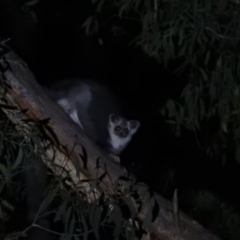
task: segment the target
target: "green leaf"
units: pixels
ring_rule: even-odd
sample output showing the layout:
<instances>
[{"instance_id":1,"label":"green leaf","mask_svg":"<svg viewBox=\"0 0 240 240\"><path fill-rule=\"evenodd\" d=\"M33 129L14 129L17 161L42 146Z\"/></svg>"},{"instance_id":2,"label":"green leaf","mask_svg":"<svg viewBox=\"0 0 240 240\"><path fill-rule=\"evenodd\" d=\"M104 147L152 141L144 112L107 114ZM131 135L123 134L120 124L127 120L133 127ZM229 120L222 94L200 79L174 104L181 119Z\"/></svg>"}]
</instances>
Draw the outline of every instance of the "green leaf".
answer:
<instances>
[{"instance_id":1,"label":"green leaf","mask_svg":"<svg viewBox=\"0 0 240 240\"><path fill-rule=\"evenodd\" d=\"M58 209L54 219L54 222L58 221L61 217L62 216L63 216L66 211L67 203L67 201L64 201L62 205L61 203L61 205Z\"/></svg>"},{"instance_id":2,"label":"green leaf","mask_svg":"<svg viewBox=\"0 0 240 240\"><path fill-rule=\"evenodd\" d=\"M124 11L128 10L129 5L130 1L125 2L127 3L122 4L122 5L119 10L118 14L121 19L122 17L122 15Z\"/></svg>"},{"instance_id":3,"label":"green leaf","mask_svg":"<svg viewBox=\"0 0 240 240\"><path fill-rule=\"evenodd\" d=\"M0 200L1 202L1 206L3 206L9 210L13 212L14 210L13 204L12 206L8 201L1 198Z\"/></svg>"},{"instance_id":4,"label":"green leaf","mask_svg":"<svg viewBox=\"0 0 240 240\"><path fill-rule=\"evenodd\" d=\"M91 225L93 226L94 222L94 217L97 206L98 208L97 203L99 202L95 201L90 205L89 210L89 220Z\"/></svg>"},{"instance_id":5,"label":"green leaf","mask_svg":"<svg viewBox=\"0 0 240 240\"><path fill-rule=\"evenodd\" d=\"M169 124L171 124L175 125L176 123L176 121L172 120L166 120L165 122Z\"/></svg>"},{"instance_id":6,"label":"green leaf","mask_svg":"<svg viewBox=\"0 0 240 240\"><path fill-rule=\"evenodd\" d=\"M162 108L161 108L159 112L160 112L162 116L165 116L166 112L166 108L164 107Z\"/></svg>"},{"instance_id":7,"label":"green leaf","mask_svg":"<svg viewBox=\"0 0 240 240\"><path fill-rule=\"evenodd\" d=\"M207 65L209 61L210 55L210 51L208 49L205 60L205 65Z\"/></svg>"},{"instance_id":8,"label":"green leaf","mask_svg":"<svg viewBox=\"0 0 240 240\"><path fill-rule=\"evenodd\" d=\"M85 28L86 34L89 35L90 33L90 28L93 21L93 16L89 16L91 17L88 17L84 23L82 24L82 28Z\"/></svg>"},{"instance_id":9,"label":"green leaf","mask_svg":"<svg viewBox=\"0 0 240 240\"><path fill-rule=\"evenodd\" d=\"M40 0L33 0L31 1L30 1L24 4L24 5L28 6L32 6L37 4L39 1Z\"/></svg>"},{"instance_id":10,"label":"green leaf","mask_svg":"<svg viewBox=\"0 0 240 240\"><path fill-rule=\"evenodd\" d=\"M64 234L62 234L59 240L67 240L66 235Z\"/></svg>"},{"instance_id":11,"label":"green leaf","mask_svg":"<svg viewBox=\"0 0 240 240\"><path fill-rule=\"evenodd\" d=\"M135 9L136 10L137 10L141 2L141 0L134 0L133 4Z\"/></svg>"},{"instance_id":12,"label":"green leaf","mask_svg":"<svg viewBox=\"0 0 240 240\"><path fill-rule=\"evenodd\" d=\"M113 206L113 213L112 211L113 217L113 221L116 227L115 226L114 234L115 238L118 238L121 231L122 225L122 218L123 218L121 210L119 206L115 204Z\"/></svg>"},{"instance_id":13,"label":"green leaf","mask_svg":"<svg viewBox=\"0 0 240 240\"><path fill-rule=\"evenodd\" d=\"M98 1L100 2L98 3L96 8L96 12L101 12L103 4L105 3L105 0L100 0L102 1Z\"/></svg>"},{"instance_id":14,"label":"green leaf","mask_svg":"<svg viewBox=\"0 0 240 240\"><path fill-rule=\"evenodd\" d=\"M174 116L175 116L176 111L175 110L175 105L173 101L172 100L168 100L166 106L169 112L168 117L170 118Z\"/></svg>"},{"instance_id":15,"label":"green leaf","mask_svg":"<svg viewBox=\"0 0 240 240\"><path fill-rule=\"evenodd\" d=\"M66 213L65 218L65 223L64 221L65 225L65 233L66 233L70 232L68 231L69 221L71 216L72 210L72 206L69 206Z\"/></svg>"},{"instance_id":16,"label":"green leaf","mask_svg":"<svg viewBox=\"0 0 240 240\"><path fill-rule=\"evenodd\" d=\"M4 165L0 163L0 170L5 177L7 180L9 176L9 173L5 165Z\"/></svg>"},{"instance_id":17,"label":"green leaf","mask_svg":"<svg viewBox=\"0 0 240 240\"><path fill-rule=\"evenodd\" d=\"M99 207L97 207L95 212L93 226L94 234L97 240L99 240L100 239L99 234L99 229L101 217L101 208Z\"/></svg>"},{"instance_id":18,"label":"green leaf","mask_svg":"<svg viewBox=\"0 0 240 240\"><path fill-rule=\"evenodd\" d=\"M38 23L38 20L37 15L34 11L30 11L30 14L32 18L35 22L36 23Z\"/></svg>"},{"instance_id":19,"label":"green leaf","mask_svg":"<svg viewBox=\"0 0 240 240\"><path fill-rule=\"evenodd\" d=\"M83 226L84 232L83 236L84 240L87 240L88 238L88 227L84 216L83 215L82 213L81 215L81 222Z\"/></svg>"},{"instance_id":20,"label":"green leaf","mask_svg":"<svg viewBox=\"0 0 240 240\"><path fill-rule=\"evenodd\" d=\"M200 120L202 120L205 115L205 107L204 103L202 99L200 99Z\"/></svg>"},{"instance_id":21,"label":"green leaf","mask_svg":"<svg viewBox=\"0 0 240 240\"><path fill-rule=\"evenodd\" d=\"M56 187L49 191L48 195L47 196L46 201L48 204L52 202L52 201L56 195L60 187L60 185L57 185Z\"/></svg>"},{"instance_id":22,"label":"green leaf","mask_svg":"<svg viewBox=\"0 0 240 240\"><path fill-rule=\"evenodd\" d=\"M20 145L19 149L16 161L15 162L11 169L13 170L14 169L18 167L22 161L23 157L23 149Z\"/></svg>"},{"instance_id":23,"label":"green leaf","mask_svg":"<svg viewBox=\"0 0 240 240\"><path fill-rule=\"evenodd\" d=\"M216 63L216 68L221 68L222 66L222 56L221 54Z\"/></svg>"},{"instance_id":24,"label":"green leaf","mask_svg":"<svg viewBox=\"0 0 240 240\"><path fill-rule=\"evenodd\" d=\"M205 72L202 68L199 68L200 71L202 76L202 79L206 81L208 80L208 78Z\"/></svg>"},{"instance_id":25,"label":"green leaf","mask_svg":"<svg viewBox=\"0 0 240 240\"><path fill-rule=\"evenodd\" d=\"M197 130L200 130L199 120L197 115L196 114L195 121L195 126Z\"/></svg>"},{"instance_id":26,"label":"green leaf","mask_svg":"<svg viewBox=\"0 0 240 240\"><path fill-rule=\"evenodd\" d=\"M184 118L184 109L181 105L180 107L179 114L179 122L181 122L181 124Z\"/></svg>"},{"instance_id":27,"label":"green leaf","mask_svg":"<svg viewBox=\"0 0 240 240\"><path fill-rule=\"evenodd\" d=\"M222 130L226 133L228 133L227 124L224 122L222 122Z\"/></svg>"},{"instance_id":28,"label":"green leaf","mask_svg":"<svg viewBox=\"0 0 240 240\"><path fill-rule=\"evenodd\" d=\"M72 215L69 228L69 234L72 235L73 235L75 226L75 220L76 222L75 217L73 213Z\"/></svg>"},{"instance_id":29,"label":"green leaf","mask_svg":"<svg viewBox=\"0 0 240 240\"><path fill-rule=\"evenodd\" d=\"M80 238L76 235L74 235L74 240L80 240Z\"/></svg>"},{"instance_id":30,"label":"green leaf","mask_svg":"<svg viewBox=\"0 0 240 240\"><path fill-rule=\"evenodd\" d=\"M178 46L181 46L183 42L184 36L184 30L182 27L179 32L179 35Z\"/></svg>"},{"instance_id":31,"label":"green leaf","mask_svg":"<svg viewBox=\"0 0 240 240\"><path fill-rule=\"evenodd\" d=\"M151 225L153 217L153 212L152 214L153 209L150 207L149 206L148 211L143 221L142 226L145 230L146 229Z\"/></svg>"},{"instance_id":32,"label":"green leaf","mask_svg":"<svg viewBox=\"0 0 240 240\"><path fill-rule=\"evenodd\" d=\"M131 218L134 218L138 212L137 205L137 204L134 198L130 197L123 196L122 198L121 196L121 198L126 205L128 206L131 216Z\"/></svg>"},{"instance_id":33,"label":"green leaf","mask_svg":"<svg viewBox=\"0 0 240 240\"><path fill-rule=\"evenodd\" d=\"M187 49L189 46L189 41L187 40L185 41L184 41L183 45L180 49L178 53L179 56L183 56L186 55ZM188 58L186 61L189 62Z\"/></svg>"}]
</instances>

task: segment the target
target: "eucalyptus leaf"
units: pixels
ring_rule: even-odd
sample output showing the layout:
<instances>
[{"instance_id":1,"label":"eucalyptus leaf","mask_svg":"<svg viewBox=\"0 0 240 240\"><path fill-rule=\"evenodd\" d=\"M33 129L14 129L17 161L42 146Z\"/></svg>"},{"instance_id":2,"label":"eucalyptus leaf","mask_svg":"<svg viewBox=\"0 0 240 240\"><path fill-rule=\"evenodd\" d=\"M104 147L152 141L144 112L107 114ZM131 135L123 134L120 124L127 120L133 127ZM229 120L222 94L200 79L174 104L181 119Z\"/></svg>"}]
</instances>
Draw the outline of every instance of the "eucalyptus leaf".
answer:
<instances>
[{"instance_id":1,"label":"eucalyptus leaf","mask_svg":"<svg viewBox=\"0 0 240 240\"><path fill-rule=\"evenodd\" d=\"M97 203L99 202L95 201L90 205L89 210L89 220L91 225L93 226L94 222L94 218L96 210L98 206L97 207Z\"/></svg>"},{"instance_id":2,"label":"eucalyptus leaf","mask_svg":"<svg viewBox=\"0 0 240 240\"><path fill-rule=\"evenodd\" d=\"M102 214L101 212L101 208L99 207L97 207L94 215L93 226L94 234L97 240L100 240L99 231L100 222Z\"/></svg>"},{"instance_id":3,"label":"eucalyptus leaf","mask_svg":"<svg viewBox=\"0 0 240 240\"><path fill-rule=\"evenodd\" d=\"M76 220L74 215L73 213L70 221L69 230L69 234L72 235L73 235L74 231L75 225Z\"/></svg>"},{"instance_id":4,"label":"eucalyptus leaf","mask_svg":"<svg viewBox=\"0 0 240 240\"><path fill-rule=\"evenodd\" d=\"M30 1L24 4L27 6L32 6L36 5L39 1L40 0L34 0Z\"/></svg>"},{"instance_id":5,"label":"eucalyptus leaf","mask_svg":"<svg viewBox=\"0 0 240 240\"><path fill-rule=\"evenodd\" d=\"M83 226L84 234L83 235L83 239L86 240L88 239L88 228L85 218L83 214L81 214L80 219L81 217L81 222Z\"/></svg>"},{"instance_id":6,"label":"eucalyptus leaf","mask_svg":"<svg viewBox=\"0 0 240 240\"><path fill-rule=\"evenodd\" d=\"M128 207L130 211L131 216L132 220L136 215L138 213L137 204L134 198L125 196L122 196L121 198L123 201Z\"/></svg>"},{"instance_id":7,"label":"eucalyptus leaf","mask_svg":"<svg viewBox=\"0 0 240 240\"><path fill-rule=\"evenodd\" d=\"M64 201L58 209L54 219L54 222L58 221L61 217L65 214L67 206L67 201Z\"/></svg>"},{"instance_id":8,"label":"eucalyptus leaf","mask_svg":"<svg viewBox=\"0 0 240 240\"><path fill-rule=\"evenodd\" d=\"M153 215L152 210L154 210L150 207L149 206L148 211L143 221L142 226L144 229L148 229L152 223Z\"/></svg>"},{"instance_id":9,"label":"eucalyptus leaf","mask_svg":"<svg viewBox=\"0 0 240 240\"><path fill-rule=\"evenodd\" d=\"M122 225L122 219L123 217L122 212L119 206L115 204L113 206L113 211L112 213L113 217L113 221L115 225L114 235L115 239L118 238L119 235L121 231Z\"/></svg>"},{"instance_id":10,"label":"eucalyptus leaf","mask_svg":"<svg viewBox=\"0 0 240 240\"><path fill-rule=\"evenodd\" d=\"M17 158L13 166L12 165L12 170L13 170L18 167L21 163L23 158L24 153L22 152L24 151L22 147L20 145L18 153Z\"/></svg>"},{"instance_id":11,"label":"eucalyptus leaf","mask_svg":"<svg viewBox=\"0 0 240 240\"><path fill-rule=\"evenodd\" d=\"M6 167L6 166L1 163L0 164L0 172L4 175L7 180L9 176L9 173Z\"/></svg>"},{"instance_id":12,"label":"eucalyptus leaf","mask_svg":"<svg viewBox=\"0 0 240 240\"><path fill-rule=\"evenodd\" d=\"M71 215L72 213L72 206L69 206L65 215L65 232L68 233L69 232L68 229L69 224Z\"/></svg>"}]
</instances>

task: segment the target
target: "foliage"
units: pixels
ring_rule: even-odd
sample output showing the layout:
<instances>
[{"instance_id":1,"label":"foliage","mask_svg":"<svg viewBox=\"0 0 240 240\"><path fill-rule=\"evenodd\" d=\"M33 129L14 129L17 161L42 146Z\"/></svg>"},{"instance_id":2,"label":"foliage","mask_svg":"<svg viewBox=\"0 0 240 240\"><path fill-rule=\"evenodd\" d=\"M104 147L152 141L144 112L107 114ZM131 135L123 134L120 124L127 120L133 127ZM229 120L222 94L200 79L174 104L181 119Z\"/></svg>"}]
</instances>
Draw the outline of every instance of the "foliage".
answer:
<instances>
[{"instance_id":1,"label":"foliage","mask_svg":"<svg viewBox=\"0 0 240 240\"><path fill-rule=\"evenodd\" d=\"M127 179L119 179L115 187L116 194L110 197L104 193L91 204L87 202L85 198L78 194L50 171L47 172L51 177L49 182L44 184L44 186L38 186L38 178L45 178L46 173L39 173L38 168L42 167L37 162L43 164L42 160L46 161L44 147L40 144L46 137L42 130L41 124L47 124L42 121L36 124L29 124L28 121L19 120L19 112L17 108L9 106L5 93L7 92L2 81L0 84L1 95L0 104L0 195L0 209L1 231L2 237L19 239L19 237L25 237L31 228L40 228L55 235L59 239L106 239L106 237L117 239L139 239L137 235L141 236L153 221L153 205L149 209L148 213L142 224L137 220L137 216L141 203L146 201L155 202L151 196L147 187L143 184L127 183ZM28 193L29 187L28 181L36 181L36 186L34 190L31 183L31 190L47 192L43 202L39 203L38 209L34 215L33 222L28 226L22 222L27 219L29 206L27 207L25 216L19 215L17 208L18 205L25 201L25 205L30 205L33 203L28 200L28 196L36 193ZM37 221L42 218L51 219L54 230L39 225ZM7 52L7 48L2 47L1 51L3 55ZM6 70L2 61L1 69L3 73ZM8 119L9 115L15 124ZM3 61L7 63L6 59L2 57ZM30 174L35 176L29 178ZM8 117L3 113L7 112Z\"/></svg>"},{"instance_id":2,"label":"foliage","mask_svg":"<svg viewBox=\"0 0 240 240\"><path fill-rule=\"evenodd\" d=\"M239 37L240 17L239 13L240 7L238 1L213 0L211 1L200 0L192 1L188 0L180 1L146 1L134 0L128 1L124 0L112 1L100 0L93 2L97 13L93 16L90 16L83 25L87 34L95 33L101 24L99 15L104 16L108 20L110 12L111 16L116 16L129 22L133 20L137 20L141 27L137 37L132 42L141 47L150 56L162 63L167 67L170 61L175 60L180 67L175 71L180 74L184 72L184 78L190 79L182 93L182 99L179 103L171 99L167 101L166 106L160 111L164 116L170 119L169 123L173 125L176 133L180 135L182 126L187 128L196 132L202 129L202 124L213 118L220 124L216 136L222 140L218 143L223 147L225 145L229 146L234 144L234 148L236 160L240 162L240 153L239 146L240 136L239 87L240 66L239 49ZM106 11L110 8L115 11Z\"/></svg>"},{"instance_id":3,"label":"foliage","mask_svg":"<svg viewBox=\"0 0 240 240\"><path fill-rule=\"evenodd\" d=\"M25 221L23 216L17 216L17 211L16 207L21 201L25 201L26 190L25 188L24 175L27 168L31 168L34 161L41 161L41 152L38 148L35 143L41 140L39 132L32 132L31 134L23 136L17 131L15 127L1 111L0 132L0 187L1 199L0 209L1 231L1 238L15 234L16 239L21 236L25 236L31 227L37 227L36 220L44 217L49 216L53 223L54 231L51 230L58 239L106 239L106 234L111 239L125 239L138 239L137 234L143 234L143 229L147 229L153 220L152 209L151 209L142 226L136 219L140 202L148 200L150 196L147 188L140 184L129 185L124 195L108 197L104 195L90 204L85 201L75 194L61 181L50 172L51 178L47 187L47 195L38 212L32 225L23 227L20 230L19 227L6 227L11 225L14 226L13 221ZM120 193L122 189L120 182L116 185L116 191ZM49 204L51 207L51 211L43 212ZM49 229L44 230L49 231Z\"/></svg>"},{"instance_id":4,"label":"foliage","mask_svg":"<svg viewBox=\"0 0 240 240\"><path fill-rule=\"evenodd\" d=\"M43 129L46 122L42 121L32 123L31 119L21 119L19 110L15 107L9 105L6 95L7 91L7 81L4 77L4 73L7 68L8 61L5 56L9 50L6 46L0 45L0 52L2 55L2 61L0 64L2 75L0 79L0 90L1 94L0 101L0 197L0 220L2 237L14 237L15 239L26 236L29 230L34 227L40 228L55 235L60 239L107 239L136 239L143 234L154 220L153 209L157 205L149 192L148 187L143 184L133 182L128 179L119 179L115 186L115 195L109 196L104 193L92 203L87 202L81 195L77 193L58 177L49 170L47 174L51 176L48 182L43 184L38 184L38 178L47 178L44 172L37 170L43 166L43 160L47 162L44 144L39 144L44 142L46 138ZM28 181L36 181L36 186L33 191L39 191L46 192L45 199L41 202L32 223L28 226L22 222L26 219L28 214L28 205L26 211L25 216L19 215L17 208L18 205L25 201L25 205L33 204L28 199L28 194L32 195L33 193L28 193L29 187ZM149 207L146 217L142 224L137 219L137 215L142 202L150 201L152 207ZM46 217L53 223L53 230L45 228L38 224L37 220ZM102 176L98 179L96 175L96 180L101 181ZM31 173L35 177L28 177Z\"/></svg>"}]
</instances>

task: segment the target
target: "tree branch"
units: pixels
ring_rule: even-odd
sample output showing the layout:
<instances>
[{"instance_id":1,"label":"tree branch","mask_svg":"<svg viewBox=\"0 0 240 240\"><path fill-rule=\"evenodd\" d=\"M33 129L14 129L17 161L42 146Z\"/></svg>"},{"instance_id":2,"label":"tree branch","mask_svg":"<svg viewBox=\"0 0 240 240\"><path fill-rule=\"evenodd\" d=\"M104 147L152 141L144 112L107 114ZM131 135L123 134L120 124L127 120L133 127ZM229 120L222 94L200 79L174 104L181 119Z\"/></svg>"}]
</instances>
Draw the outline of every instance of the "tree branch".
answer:
<instances>
[{"instance_id":1,"label":"tree branch","mask_svg":"<svg viewBox=\"0 0 240 240\"><path fill-rule=\"evenodd\" d=\"M49 98L37 82L25 63L13 52L8 52L0 63L2 67L7 86L7 92L5 97L9 105L17 107L18 111L12 109L4 110L10 119L17 125L21 126L27 122L29 126L44 123L42 127L45 133L51 141L47 139L43 146L43 155L48 166L51 167L56 174L65 176L69 173L76 190L84 186L88 191L91 186L91 181L97 181L98 187L95 192L88 195L90 199L97 198L95 194L103 191L107 195L115 194L115 184L121 176L127 175L124 168L110 159L95 145L86 137L78 125L72 121L68 115L55 103ZM158 239L213 240L220 240L200 225L179 211L178 228L173 224L174 218L173 206L171 202L167 201L159 195L154 192L154 198L160 207L158 215L156 219L150 228L153 235ZM148 212L152 201L143 204L142 208L137 217L143 222ZM54 160L54 164L48 164L46 158ZM0 90L4 88L0 84ZM101 181L98 180L101 175ZM135 180L134 176L130 177Z\"/></svg>"}]
</instances>

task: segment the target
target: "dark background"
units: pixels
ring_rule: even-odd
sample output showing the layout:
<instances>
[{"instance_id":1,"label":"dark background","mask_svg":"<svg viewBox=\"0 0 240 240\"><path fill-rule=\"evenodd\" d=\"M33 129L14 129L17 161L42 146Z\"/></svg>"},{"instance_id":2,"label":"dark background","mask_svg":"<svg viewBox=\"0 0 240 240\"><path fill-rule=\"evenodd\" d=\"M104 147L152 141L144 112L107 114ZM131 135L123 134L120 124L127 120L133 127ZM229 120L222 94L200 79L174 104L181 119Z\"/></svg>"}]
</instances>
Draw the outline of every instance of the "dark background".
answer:
<instances>
[{"instance_id":1,"label":"dark background","mask_svg":"<svg viewBox=\"0 0 240 240\"><path fill-rule=\"evenodd\" d=\"M127 19L121 20L117 17L108 15L102 17L102 24L97 34L93 36L87 36L82 26L83 22L94 12L90 1L70 0L66 1L60 0L41 0L35 6L23 8L24 1L16 1L0 0L0 36L4 39L10 38L9 45L26 61L40 83L46 85L55 81L60 78L69 78L74 77L94 79L109 86L120 99L125 108L127 117L141 120L141 127L131 143L122 156L122 161L130 171L137 175L139 179L145 181L155 190L171 200L175 188L179 189L180 204L184 209L189 210L186 197L192 192L202 190L210 191L222 201L234 207L235 211L239 211L240 198L235 190L239 188L240 176L238 164L230 159L223 167L219 157L210 158L206 156L205 148L210 144L218 126L216 119L204 124L203 131L197 134L183 130L181 136L177 137L172 133L171 128L160 115L159 111L169 97L180 101L180 94L188 80L188 68L179 76L174 73L180 62L170 62L167 68L160 63L144 54L141 48L129 43L137 36L141 29L140 22ZM36 24L31 16L31 10L36 13L38 21ZM102 38L103 45L99 45L99 38Z\"/></svg>"}]
</instances>

